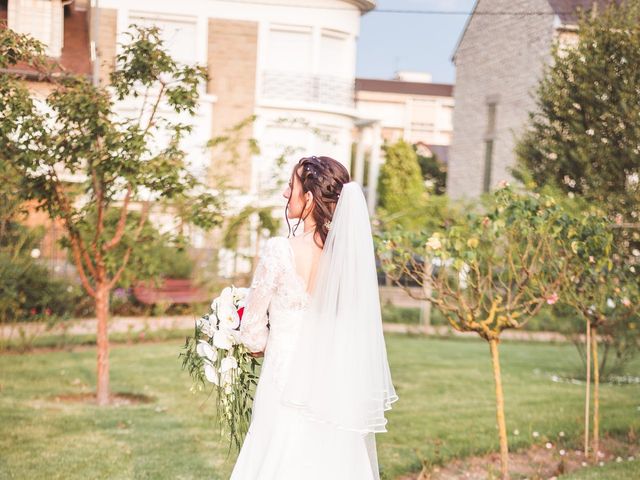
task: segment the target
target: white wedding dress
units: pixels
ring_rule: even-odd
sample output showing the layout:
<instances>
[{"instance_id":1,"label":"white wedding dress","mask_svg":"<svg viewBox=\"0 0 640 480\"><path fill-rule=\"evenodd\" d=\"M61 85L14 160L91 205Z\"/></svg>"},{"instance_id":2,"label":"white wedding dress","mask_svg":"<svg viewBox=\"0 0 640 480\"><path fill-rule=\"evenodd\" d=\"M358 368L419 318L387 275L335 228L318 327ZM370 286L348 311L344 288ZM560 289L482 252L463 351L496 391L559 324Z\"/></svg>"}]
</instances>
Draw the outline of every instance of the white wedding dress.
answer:
<instances>
[{"instance_id":1,"label":"white wedding dress","mask_svg":"<svg viewBox=\"0 0 640 480\"><path fill-rule=\"evenodd\" d=\"M294 254L289 239L275 236L266 242L254 276L241 324L240 339L252 352L265 351L262 367L254 399L251 423L231 476L231 480L363 480L379 479L375 432L359 432L337 428L329 423L315 420L303 415L301 411L282 402L282 395L301 326L308 310L310 299L304 280L296 271Z\"/></svg>"}]
</instances>

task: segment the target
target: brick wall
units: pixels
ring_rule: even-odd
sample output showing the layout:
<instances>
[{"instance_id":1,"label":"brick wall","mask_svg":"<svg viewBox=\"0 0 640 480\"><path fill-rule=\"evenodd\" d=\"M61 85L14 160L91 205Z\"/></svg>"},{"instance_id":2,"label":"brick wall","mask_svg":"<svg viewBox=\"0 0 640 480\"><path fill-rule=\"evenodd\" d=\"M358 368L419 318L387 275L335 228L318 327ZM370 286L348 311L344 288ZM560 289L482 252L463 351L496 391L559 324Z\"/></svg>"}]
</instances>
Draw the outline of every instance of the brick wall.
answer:
<instances>
[{"instance_id":1,"label":"brick wall","mask_svg":"<svg viewBox=\"0 0 640 480\"><path fill-rule=\"evenodd\" d=\"M115 67L117 24L117 9L110 9L100 8L99 16L98 20L99 24L97 44L98 44L98 49L97 53L99 61L99 70L100 84L105 86L109 81L109 76Z\"/></svg>"},{"instance_id":2,"label":"brick wall","mask_svg":"<svg viewBox=\"0 0 640 480\"><path fill-rule=\"evenodd\" d=\"M473 15L455 56L456 78L454 93L455 106L453 119L454 127L446 191L453 197L474 197L482 193L485 152L485 135L487 128L487 101L492 98L497 101L495 135L491 177L491 186L495 186L501 179L511 179L507 169L514 164L515 157L513 150L517 139L528 119L528 112L535 108L534 94L545 63L550 60L550 50L554 34L554 15L517 16L513 15ZM551 12L548 2L544 0L480 0L476 10Z\"/></svg>"},{"instance_id":3,"label":"brick wall","mask_svg":"<svg viewBox=\"0 0 640 480\"><path fill-rule=\"evenodd\" d=\"M217 96L217 102L213 105L212 137L223 135L227 129L254 114L255 103L258 26L257 22L219 19L209 19L208 46L208 71L209 75L208 92ZM245 141L252 136L252 127L245 129L240 139L239 157L232 162L228 155L222 155L219 149L212 151L212 174L226 176L229 180L228 185L247 190L251 187L251 158Z\"/></svg>"}]
</instances>

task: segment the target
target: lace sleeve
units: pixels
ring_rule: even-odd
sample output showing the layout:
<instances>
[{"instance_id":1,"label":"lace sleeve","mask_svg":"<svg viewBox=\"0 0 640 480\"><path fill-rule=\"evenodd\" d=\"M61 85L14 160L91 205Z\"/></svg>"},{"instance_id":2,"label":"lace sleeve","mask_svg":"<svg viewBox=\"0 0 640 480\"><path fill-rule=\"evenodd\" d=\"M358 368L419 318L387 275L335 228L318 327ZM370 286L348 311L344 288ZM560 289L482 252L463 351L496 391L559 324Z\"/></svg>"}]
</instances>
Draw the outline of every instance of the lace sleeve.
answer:
<instances>
[{"instance_id":1,"label":"lace sleeve","mask_svg":"<svg viewBox=\"0 0 640 480\"><path fill-rule=\"evenodd\" d=\"M262 352L265 348L269 331L267 327L268 317L268 308L272 297L280 281L283 264L281 258L285 245L281 242L289 240L281 236L268 239L264 246L252 281L251 288L248 294L240 328L240 340L251 352Z\"/></svg>"}]
</instances>

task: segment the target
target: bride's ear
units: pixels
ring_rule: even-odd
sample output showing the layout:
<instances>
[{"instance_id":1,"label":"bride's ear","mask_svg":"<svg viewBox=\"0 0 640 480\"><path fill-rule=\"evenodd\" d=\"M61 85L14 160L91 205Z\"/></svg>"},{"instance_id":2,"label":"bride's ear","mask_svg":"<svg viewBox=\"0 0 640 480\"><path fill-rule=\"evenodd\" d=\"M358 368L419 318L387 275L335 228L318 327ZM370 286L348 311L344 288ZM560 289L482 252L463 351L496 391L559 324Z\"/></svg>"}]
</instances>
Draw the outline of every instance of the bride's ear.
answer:
<instances>
[{"instance_id":1,"label":"bride's ear","mask_svg":"<svg viewBox=\"0 0 640 480\"><path fill-rule=\"evenodd\" d=\"M314 197L312 192L310 191L309 191L304 194L304 199L305 205L303 211L304 212L310 213L313 208L313 201Z\"/></svg>"}]
</instances>

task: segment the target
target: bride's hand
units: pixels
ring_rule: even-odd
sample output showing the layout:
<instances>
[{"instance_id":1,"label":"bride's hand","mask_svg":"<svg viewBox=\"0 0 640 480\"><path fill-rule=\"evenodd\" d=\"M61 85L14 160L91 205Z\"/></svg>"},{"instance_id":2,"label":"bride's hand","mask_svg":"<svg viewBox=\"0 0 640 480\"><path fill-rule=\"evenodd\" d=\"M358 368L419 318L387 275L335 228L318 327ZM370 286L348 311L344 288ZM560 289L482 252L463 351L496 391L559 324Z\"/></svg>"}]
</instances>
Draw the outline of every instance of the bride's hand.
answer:
<instances>
[{"instance_id":1,"label":"bride's hand","mask_svg":"<svg viewBox=\"0 0 640 480\"><path fill-rule=\"evenodd\" d=\"M263 357L264 356L264 352L250 352L250 355L254 357L255 358Z\"/></svg>"}]
</instances>

